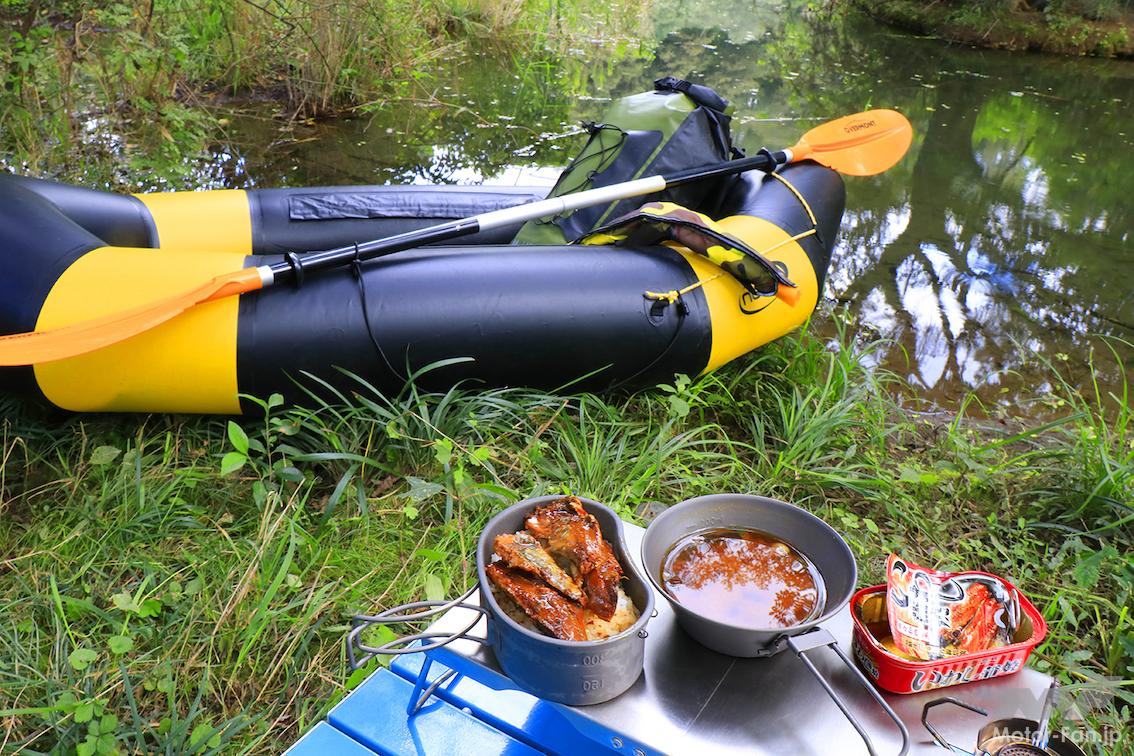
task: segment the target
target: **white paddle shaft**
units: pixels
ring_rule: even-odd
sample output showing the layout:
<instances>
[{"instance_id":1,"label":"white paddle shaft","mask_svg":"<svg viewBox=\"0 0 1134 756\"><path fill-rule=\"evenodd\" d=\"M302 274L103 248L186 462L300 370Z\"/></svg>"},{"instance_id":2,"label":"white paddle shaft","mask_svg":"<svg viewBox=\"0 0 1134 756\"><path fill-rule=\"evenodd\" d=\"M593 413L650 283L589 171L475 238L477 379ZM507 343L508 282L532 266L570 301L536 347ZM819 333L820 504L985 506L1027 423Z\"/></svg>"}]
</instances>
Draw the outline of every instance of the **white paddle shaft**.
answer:
<instances>
[{"instance_id":1,"label":"white paddle shaft","mask_svg":"<svg viewBox=\"0 0 1134 756\"><path fill-rule=\"evenodd\" d=\"M485 213L476 217L480 230L484 231L546 217L550 217L570 212L582 208L662 191L668 184L663 176L653 176L613 185L555 197L532 203Z\"/></svg>"}]
</instances>

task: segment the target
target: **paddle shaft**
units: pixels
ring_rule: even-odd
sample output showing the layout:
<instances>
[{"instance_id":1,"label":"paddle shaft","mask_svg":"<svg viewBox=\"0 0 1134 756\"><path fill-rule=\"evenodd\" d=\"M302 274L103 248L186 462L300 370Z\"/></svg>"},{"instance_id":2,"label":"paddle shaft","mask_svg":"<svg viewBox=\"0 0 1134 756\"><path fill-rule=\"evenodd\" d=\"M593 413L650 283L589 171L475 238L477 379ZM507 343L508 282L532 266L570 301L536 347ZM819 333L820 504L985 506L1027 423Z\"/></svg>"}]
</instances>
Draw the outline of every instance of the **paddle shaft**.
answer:
<instances>
[{"instance_id":1,"label":"paddle shaft","mask_svg":"<svg viewBox=\"0 0 1134 756\"><path fill-rule=\"evenodd\" d=\"M677 172L667 176L653 176L547 199L528 204L502 209L385 238L328 250L290 256L285 261L258 267L264 288L277 283L293 282L305 274L373 258L540 218L563 214L582 208L662 191L666 189L709 178L754 170L765 170L794 160L791 149L772 153L764 152L755 156Z\"/></svg>"}]
</instances>

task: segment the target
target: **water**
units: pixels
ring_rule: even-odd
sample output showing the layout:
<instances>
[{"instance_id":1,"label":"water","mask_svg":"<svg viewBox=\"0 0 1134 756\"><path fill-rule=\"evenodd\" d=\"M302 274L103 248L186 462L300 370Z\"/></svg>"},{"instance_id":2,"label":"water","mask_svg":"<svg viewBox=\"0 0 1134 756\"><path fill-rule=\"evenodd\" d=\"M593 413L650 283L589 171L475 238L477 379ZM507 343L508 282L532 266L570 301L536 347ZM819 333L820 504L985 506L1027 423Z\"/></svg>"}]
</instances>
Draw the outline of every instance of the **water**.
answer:
<instances>
[{"instance_id":1,"label":"water","mask_svg":"<svg viewBox=\"0 0 1134 756\"><path fill-rule=\"evenodd\" d=\"M654 78L668 73L709 83L737 105L736 140L747 148L786 146L819 121L871 107L892 107L908 115L917 135L908 158L881 177L847 179L848 205L825 293L830 312L855 315L859 334L888 340L879 360L908 379L920 394L950 407L974 390L985 403L1016 404L1042 399L1052 385L1052 366L1085 388L1089 350L1110 343L1121 357L1099 360L1103 390L1119 385L1118 365L1134 365L1129 346L1103 337L1134 340L1134 245L1131 210L1134 193L1134 63L1081 60L965 49L894 32L868 20L806 14L798 2L662 1L643 40L570 52L556 65L525 67L487 55L456 63L444 81L376 113L328 123L284 127L256 111L234 114L229 147L211 166L213 183L238 186L410 182L548 184L581 140L573 135L580 120L597 118L609 99L645 89Z\"/></svg>"}]
</instances>

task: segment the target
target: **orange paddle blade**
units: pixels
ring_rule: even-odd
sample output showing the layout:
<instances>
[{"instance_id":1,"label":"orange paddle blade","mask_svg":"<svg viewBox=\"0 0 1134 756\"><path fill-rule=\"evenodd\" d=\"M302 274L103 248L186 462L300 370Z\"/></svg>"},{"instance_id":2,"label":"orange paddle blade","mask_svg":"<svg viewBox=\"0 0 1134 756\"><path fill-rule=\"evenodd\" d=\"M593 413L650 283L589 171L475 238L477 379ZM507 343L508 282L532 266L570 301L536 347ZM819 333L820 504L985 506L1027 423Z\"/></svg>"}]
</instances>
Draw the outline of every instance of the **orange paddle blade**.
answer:
<instances>
[{"instance_id":1,"label":"orange paddle blade","mask_svg":"<svg viewBox=\"0 0 1134 756\"><path fill-rule=\"evenodd\" d=\"M0 366L32 365L60 360L84 354L125 340L154 328L199 304L259 289L264 285L259 269L250 268L214 277L204 284L185 292L128 310L48 330L0 336Z\"/></svg>"},{"instance_id":2,"label":"orange paddle blade","mask_svg":"<svg viewBox=\"0 0 1134 756\"><path fill-rule=\"evenodd\" d=\"M903 115L893 110L879 109L846 116L820 125L810 130L792 147L793 161L811 159L846 175L865 176L881 173L896 164L906 153L912 141L912 126Z\"/></svg>"}]
</instances>

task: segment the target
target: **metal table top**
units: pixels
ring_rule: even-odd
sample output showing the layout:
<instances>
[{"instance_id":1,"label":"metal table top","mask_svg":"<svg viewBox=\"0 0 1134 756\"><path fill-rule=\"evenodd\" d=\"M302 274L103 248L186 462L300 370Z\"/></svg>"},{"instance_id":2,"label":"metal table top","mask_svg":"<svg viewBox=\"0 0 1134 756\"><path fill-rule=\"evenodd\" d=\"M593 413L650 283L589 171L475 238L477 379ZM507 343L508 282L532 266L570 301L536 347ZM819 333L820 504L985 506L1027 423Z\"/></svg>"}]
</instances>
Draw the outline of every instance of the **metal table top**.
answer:
<instances>
[{"instance_id":1,"label":"metal table top","mask_svg":"<svg viewBox=\"0 0 1134 756\"><path fill-rule=\"evenodd\" d=\"M796 656L788 650L765 660L728 657L701 646L680 628L668 603L658 596L656 617L649 622L643 674L631 689L610 702L582 707L555 705L579 727L604 743L619 735L631 754L636 747L644 753L685 754L791 754L801 756L824 754L867 754L864 742ZM989 711L988 719L952 706L937 707L930 719L946 739L967 749L975 746L976 731L984 722L1009 717L1038 719L1051 677L1026 667L1014 675L910 695L883 694L912 734L910 754L947 754L935 744L920 722L923 704L935 698L952 695ZM892 722L830 649L818 649L808 655L869 732L879 754L898 754L902 738ZM508 686L490 650L472 641L458 641L431 653L444 665L452 653L476 665L475 678L494 687ZM852 624L849 607L823 625L850 655ZM470 622L471 611L456 608L441 617L429 630L454 631ZM626 523L625 534L629 553L638 562L643 528ZM471 633L484 638L486 628L483 619Z\"/></svg>"}]
</instances>

